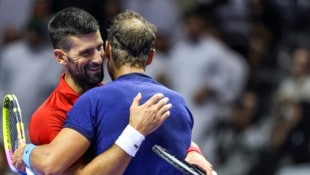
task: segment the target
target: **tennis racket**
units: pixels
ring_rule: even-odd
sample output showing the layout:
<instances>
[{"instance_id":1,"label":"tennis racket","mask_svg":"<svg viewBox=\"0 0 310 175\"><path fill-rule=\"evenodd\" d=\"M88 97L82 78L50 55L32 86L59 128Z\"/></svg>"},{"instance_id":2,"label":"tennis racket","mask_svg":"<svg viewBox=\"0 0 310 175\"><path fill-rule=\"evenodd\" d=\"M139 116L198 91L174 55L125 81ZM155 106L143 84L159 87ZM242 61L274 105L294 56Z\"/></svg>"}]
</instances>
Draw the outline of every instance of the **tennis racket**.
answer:
<instances>
[{"instance_id":1,"label":"tennis racket","mask_svg":"<svg viewBox=\"0 0 310 175\"><path fill-rule=\"evenodd\" d=\"M25 174L18 171L14 166L12 162L13 158L13 154L16 149L21 146L25 145L26 143L25 131L21 113L21 111L18 100L14 94L7 94L4 96L3 103L2 117L3 131L3 136L4 148L8 164L12 172L16 173ZM26 169L27 174L34 174L29 171L29 170L30 169Z\"/></svg>"},{"instance_id":2,"label":"tennis racket","mask_svg":"<svg viewBox=\"0 0 310 175\"><path fill-rule=\"evenodd\" d=\"M186 175L205 175L205 172L198 167L191 164L184 160L177 157L164 148L158 145L154 145L152 148L153 151L162 158L170 164L179 170ZM216 175L218 174L214 171L213 170L212 175Z\"/></svg>"}]
</instances>

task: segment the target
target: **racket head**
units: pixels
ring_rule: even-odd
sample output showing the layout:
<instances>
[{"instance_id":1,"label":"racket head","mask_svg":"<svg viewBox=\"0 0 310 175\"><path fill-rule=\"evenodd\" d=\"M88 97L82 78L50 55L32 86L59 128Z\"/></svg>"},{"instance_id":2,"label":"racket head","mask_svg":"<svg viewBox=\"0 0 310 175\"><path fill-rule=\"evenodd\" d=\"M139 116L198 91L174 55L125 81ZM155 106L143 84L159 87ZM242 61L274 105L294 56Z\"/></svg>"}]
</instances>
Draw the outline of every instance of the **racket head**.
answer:
<instances>
[{"instance_id":1,"label":"racket head","mask_svg":"<svg viewBox=\"0 0 310 175\"><path fill-rule=\"evenodd\" d=\"M10 168L12 172L18 173L19 171L14 167L12 162L13 158L13 154L16 149L22 145L25 145L26 143L25 133L24 128L24 124L23 124L21 112L18 100L14 94L8 94L4 96L3 102L2 117L3 139L4 148L6 156L6 159Z\"/></svg>"},{"instance_id":2,"label":"racket head","mask_svg":"<svg viewBox=\"0 0 310 175\"><path fill-rule=\"evenodd\" d=\"M183 173L187 175L205 175L205 173L201 170L189 163L184 160L177 157L164 148L158 145L154 145L152 148L153 151L162 158L170 164L179 170Z\"/></svg>"}]
</instances>

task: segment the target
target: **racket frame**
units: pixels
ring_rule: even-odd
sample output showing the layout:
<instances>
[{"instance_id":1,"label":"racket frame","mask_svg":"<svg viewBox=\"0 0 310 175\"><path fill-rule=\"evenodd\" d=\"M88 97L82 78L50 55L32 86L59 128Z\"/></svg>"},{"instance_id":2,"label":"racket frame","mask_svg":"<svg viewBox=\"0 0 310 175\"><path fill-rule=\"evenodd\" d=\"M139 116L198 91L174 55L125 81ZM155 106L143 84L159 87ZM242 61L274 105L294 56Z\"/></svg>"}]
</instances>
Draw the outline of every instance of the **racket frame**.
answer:
<instances>
[{"instance_id":1,"label":"racket frame","mask_svg":"<svg viewBox=\"0 0 310 175\"><path fill-rule=\"evenodd\" d=\"M184 160L177 157L171 153L166 149L158 145L154 145L152 148L153 151L158 155L176 168L182 172L187 175L205 175L205 174L202 170L195 166L191 164Z\"/></svg>"},{"instance_id":2,"label":"racket frame","mask_svg":"<svg viewBox=\"0 0 310 175\"><path fill-rule=\"evenodd\" d=\"M12 161L14 152L13 152L15 149L21 146L26 144L26 140L24 126L23 122L20 108L19 103L15 95L13 94L8 94L4 96L3 102L2 119L3 137L4 151L5 149L6 159L8 164L12 172L16 173L20 173L19 172L13 165ZM14 145L11 135L11 125L10 118L14 116L16 123L17 143L16 142Z\"/></svg>"}]
</instances>

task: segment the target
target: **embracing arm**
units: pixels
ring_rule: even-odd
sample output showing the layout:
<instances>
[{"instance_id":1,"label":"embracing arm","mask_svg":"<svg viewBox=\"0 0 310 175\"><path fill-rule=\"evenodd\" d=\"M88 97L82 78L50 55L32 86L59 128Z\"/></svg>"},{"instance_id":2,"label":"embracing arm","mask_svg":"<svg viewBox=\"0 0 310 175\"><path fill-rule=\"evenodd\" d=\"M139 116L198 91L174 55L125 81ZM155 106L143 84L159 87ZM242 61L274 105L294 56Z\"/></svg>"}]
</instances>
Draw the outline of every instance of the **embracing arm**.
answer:
<instances>
[{"instance_id":1,"label":"embracing arm","mask_svg":"<svg viewBox=\"0 0 310 175\"><path fill-rule=\"evenodd\" d=\"M90 174L94 174L100 172L100 174L122 174L126 168L132 157L115 144L110 148L106 151L102 153L85 166L80 162L75 163L85 152L91 143L82 135L74 130L66 128L63 128L54 140L49 144L44 145L40 146L36 146L31 152L30 159L30 163L31 167L36 174L47 174L51 175L62 174L73 174L77 175ZM14 153L14 157L17 153L22 156L25 149L19 149ZM20 166L24 166L22 161L20 165L13 163L19 169L21 169ZM17 152L22 151L19 153Z\"/></svg>"},{"instance_id":2,"label":"embracing arm","mask_svg":"<svg viewBox=\"0 0 310 175\"><path fill-rule=\"evenodd\" d=\"M90 142L82 135L76 131L68 128L63 128L51 143L49 144L37 146L31 150L31 144L29 144L16 150L13 157L13 163L16 168L22 171L26 170L25 169L25 164L30 164L32 169L38 174L58 174L64 172L68 168L85 153L90 144ZM27 160L26 162L23 161Z\"/></svg>"},{"instance_id":3,"label":"embracing arm","mask_svg":"<svg viewBox=\"0 0 310 175\"><path fill-rule=\"evenodd\" d=\"M100 172L100 174L122 174L131 160L132 156L129 155L127 150L125 150L115 143L114 145L91 161L91 162L84 166L79 161L77 164L71 165L75 162L82 156L90 145L90 142L82 135L77 131L67 128L63 128L53 141L49 144L35 147L29 155L30 157L30 164L33 170L39 174L94 174ZM154 131L167 119L170 114L169 111L171 104L167 104L169 100L161 94L154 95L153 97L143 104L139 105L141 98L141 94L138 94L134 99L130 109L130 118L129 122L130 128L135 128L133 133L139 132L138 133L145 136ZM24 149L26 147L22 147L14 152L14 161L13 159L14 166L20 170L24 170L25 166L23 161ZM124 131L120 137L126 132Z\"/></svg>"},{"instance_id":4,"label":"embracing arm","mask_svg":"<svg viewBox=\"0 0 310 175\"><path fill-rule=\"evenodd\" d=\"M115 175L119 174L123 174L123 173L127 167L132 158L132 157L123 150L118 146L114 143L109 149L99 155L86 165L84 165L80 163L75 164L67 170L64 174L72 175L72 174L76 175L95 174L107 175L111 174Z\"/></svg>"}]
</instances>

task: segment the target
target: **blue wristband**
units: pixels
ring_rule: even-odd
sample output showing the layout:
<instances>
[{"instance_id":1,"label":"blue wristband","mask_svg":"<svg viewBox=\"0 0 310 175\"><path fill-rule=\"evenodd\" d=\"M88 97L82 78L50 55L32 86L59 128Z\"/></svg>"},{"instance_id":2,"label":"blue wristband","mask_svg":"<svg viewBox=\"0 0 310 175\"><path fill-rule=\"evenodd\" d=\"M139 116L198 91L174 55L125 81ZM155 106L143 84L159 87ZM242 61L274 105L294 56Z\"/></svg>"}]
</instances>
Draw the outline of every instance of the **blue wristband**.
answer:
<instances>
[{"instance_id":1,"label":"blue wristband","mask_svg":"<svg viewBox=\"0 0 310 175\"><path fill-rule=\"evenodd\" d=\"M23 160L25 164L28 168L32 169L30 161L30 156L32 151L36 146L33 144L29 144L25 147L23 155Z\"/></svg>"}]
</instances>

